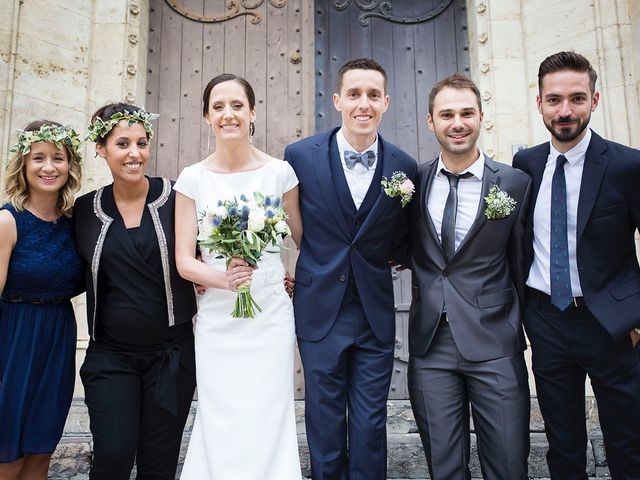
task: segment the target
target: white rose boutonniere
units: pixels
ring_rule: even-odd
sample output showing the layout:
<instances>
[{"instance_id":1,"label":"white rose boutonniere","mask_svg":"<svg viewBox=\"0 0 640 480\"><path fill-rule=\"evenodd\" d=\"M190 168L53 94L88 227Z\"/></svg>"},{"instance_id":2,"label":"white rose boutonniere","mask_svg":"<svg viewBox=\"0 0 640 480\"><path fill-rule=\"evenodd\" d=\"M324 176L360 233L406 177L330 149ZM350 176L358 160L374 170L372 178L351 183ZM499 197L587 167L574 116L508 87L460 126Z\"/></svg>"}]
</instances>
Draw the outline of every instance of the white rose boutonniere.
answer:
<instances>
[{"instance_id":1,"label":"white rose boutonniere","mask_svg":"<svg viewBox=\"0 0 640 480\"><path fill-rule=\"evenodd\" d=\"M400 197L401 205L403 208L411 201L414 190L414 183L408 178L404 172L400 171L397 171L392 174L390 181L385 177L382 178L381 184L385 193L391 198Z\"/></svg>"},{"instance_id":2,"label":"white rose boutonniere","mask_svg":"<svg viewBox=\"0 0 640 480\"><path fill-rule=\"evenodd\" d=\"M505 218L511 214L515 209L517 202L504 191L497 186L493 186L489 191L489 195L484 198L486 203L485 216L490 220L496 220Z\"/></svg>"}]
</instances>

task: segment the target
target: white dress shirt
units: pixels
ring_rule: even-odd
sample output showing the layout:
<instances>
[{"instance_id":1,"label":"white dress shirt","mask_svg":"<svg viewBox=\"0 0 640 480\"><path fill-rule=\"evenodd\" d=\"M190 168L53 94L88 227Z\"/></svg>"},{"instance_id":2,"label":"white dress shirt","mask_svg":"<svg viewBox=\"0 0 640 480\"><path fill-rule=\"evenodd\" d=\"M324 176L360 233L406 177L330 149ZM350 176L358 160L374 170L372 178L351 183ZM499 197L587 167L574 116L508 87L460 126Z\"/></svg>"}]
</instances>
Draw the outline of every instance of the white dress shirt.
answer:
<instances>
[{"instance_id":1,"label":"white dress shirt","mask_svg":"<svg viewBox=\"0 0 640 480\"><path fill-rule=\"evenodd\" d=\"M561 154L550 144L550 153L547 159L540 187L535 205L533 221L533 235L534 259L528 276L527 285L547 294L551 294L550 279L550 265L551 197L552 179L556 166L557 157ZM567 196L567 233L572 296L581 298L582 294L578 273L576 256L577 244L577 215L580 189L585 157L591 138L591 130L587 129L585 136L578 144L564 154L567 159L564 168Z\"/></svg>"},{"instance_id":2,"label":"white dress shirt","mask_svg":"<svg viewBox=\"0 0 640 480\"><path fill-rule=\"evenodd\" d=\"M477 215L482 191L482 180L484 172L484 164L485 160L484 153L480 152L478 159L468 168L461 173L471 172L472 176L468 178L460 178L457 189L458 203L455 231L455 246L456 250L469 231ZM441 228L445 205L449 192L449 179L440 171L443 169L447 170L440 155L438 162L436 173L432 183L427 204L429 213L434 224L438 237L441 243Z\"/></svg>"},{"instance_id":3,"label":"white dress shirt","mask_svg":"<svg viewBox=\"0 0 640 480\"><path fill-rule=\"evenodd\" d=\"M348 143L343 134L341 127L336 134L336 139L344 174L357 210L359 209L366 195L374 176L378 158L378 135L370 146L359 152ZM363 153L369 150L375 152L376 158L370 169L358 162L352 169L347 168L344 158L344 152L347 150L353 151L357 153Z\"/></svg>"}]
</instances>

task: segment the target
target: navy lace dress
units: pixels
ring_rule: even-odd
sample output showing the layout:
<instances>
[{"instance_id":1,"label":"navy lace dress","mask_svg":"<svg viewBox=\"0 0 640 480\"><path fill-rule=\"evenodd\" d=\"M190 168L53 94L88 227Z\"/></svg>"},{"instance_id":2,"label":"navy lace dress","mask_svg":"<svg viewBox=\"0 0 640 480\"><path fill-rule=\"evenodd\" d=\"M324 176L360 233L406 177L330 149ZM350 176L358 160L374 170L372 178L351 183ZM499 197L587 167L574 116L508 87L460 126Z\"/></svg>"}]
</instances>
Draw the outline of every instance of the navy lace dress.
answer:
<instances>
[{"instance_id":1,"label":"navy lace dress","mask_svg":"<svg viewBox=\"0 0 640 480\"><path fill-rule=\"evenodd\" d=\"M83 264L76 251L70 219L62 217L55 222L47 222L39 219L26 210L18 212L9 204L2 206L14 216L17 227L17 242L11 255L6 283L0 302L0 463L12 462L27 454L52 454L61 437L73 394L75 374L76 323L70 299L83 289Z\"/></svg>"}]
</instances>

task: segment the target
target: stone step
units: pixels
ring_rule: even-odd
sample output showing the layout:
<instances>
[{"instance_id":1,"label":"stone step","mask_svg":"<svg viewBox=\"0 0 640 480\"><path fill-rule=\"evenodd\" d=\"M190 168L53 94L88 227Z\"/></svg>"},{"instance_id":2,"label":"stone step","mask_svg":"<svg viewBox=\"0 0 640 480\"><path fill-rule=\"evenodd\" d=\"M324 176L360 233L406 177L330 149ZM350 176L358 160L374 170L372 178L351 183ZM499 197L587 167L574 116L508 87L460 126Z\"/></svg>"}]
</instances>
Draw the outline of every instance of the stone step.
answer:
<instances>
[{"instance_id":1,"label":"stone step","mask_svg":"<svg viewBox=\"0 0 640 480\"><path fill-rule=\"evenodd\" d=\"M411 409L408 401L396 400L388 402L388 478L396 480L424 480L429 478L425 458ZM86 408L81 400L74 400L65 428L65 433L52 459L49 479L54 480L87 480L92 445ZM542 419L539 413L536 399L532 399L531 432L531 450L529 458L529 477L533 479L547 479L549 475L547 470L545 457L547 446ZM588 465L588 474L594 478L608 478L608 473L601 434L597 421L597 411L593 400L588 400L586 407L589 424L589 443L587 447ZM296 402L296 415L303 475L310 476L309 459L304 423L304 402ZM196 406L194 401L184 434L180 458L180 466L184 459L193 423ZM472 448L471 472L474 479L482 479L477 454L475 434L472 434L471 442Z\"/></svg>"}]
</instances>

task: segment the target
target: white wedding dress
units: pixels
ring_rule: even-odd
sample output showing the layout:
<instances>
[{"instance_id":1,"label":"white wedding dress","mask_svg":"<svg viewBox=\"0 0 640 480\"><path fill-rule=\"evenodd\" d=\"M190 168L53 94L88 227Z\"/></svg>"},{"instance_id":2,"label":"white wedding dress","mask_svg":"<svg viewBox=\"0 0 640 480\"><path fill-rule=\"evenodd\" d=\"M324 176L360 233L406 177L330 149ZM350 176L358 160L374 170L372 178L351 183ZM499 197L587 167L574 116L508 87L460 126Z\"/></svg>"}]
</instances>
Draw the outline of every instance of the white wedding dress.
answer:
<instances>
[{"instance_id":1,"label":"white wedding dress","mask_svg":"<svg viewBox=\"0 0 640 480\"><path fill-rule=\"evenodd\" d=\"M190 442L181 476L182 480L301 480L301 473L294 412L294 358L295 338L293 308L283 284L285 271L278 252L264 252L252 277L251 294L263 310L253 318L232 318L236 292L210 288L199 298L195 326L195 341L198 406ZM293 170L285 161L272 159L258 170L231 174L221 174L210 171L200 162L184 169L175 185L175 190L194 200L199 215L206 207L216 207L218 200L238 198L242 193L252 200L254 192L280 196L296 186L298 182ZM219 270L225 271L225 259L215 259L215 253L202 252L204 262Z\"/></svg>"}]
</instances>

